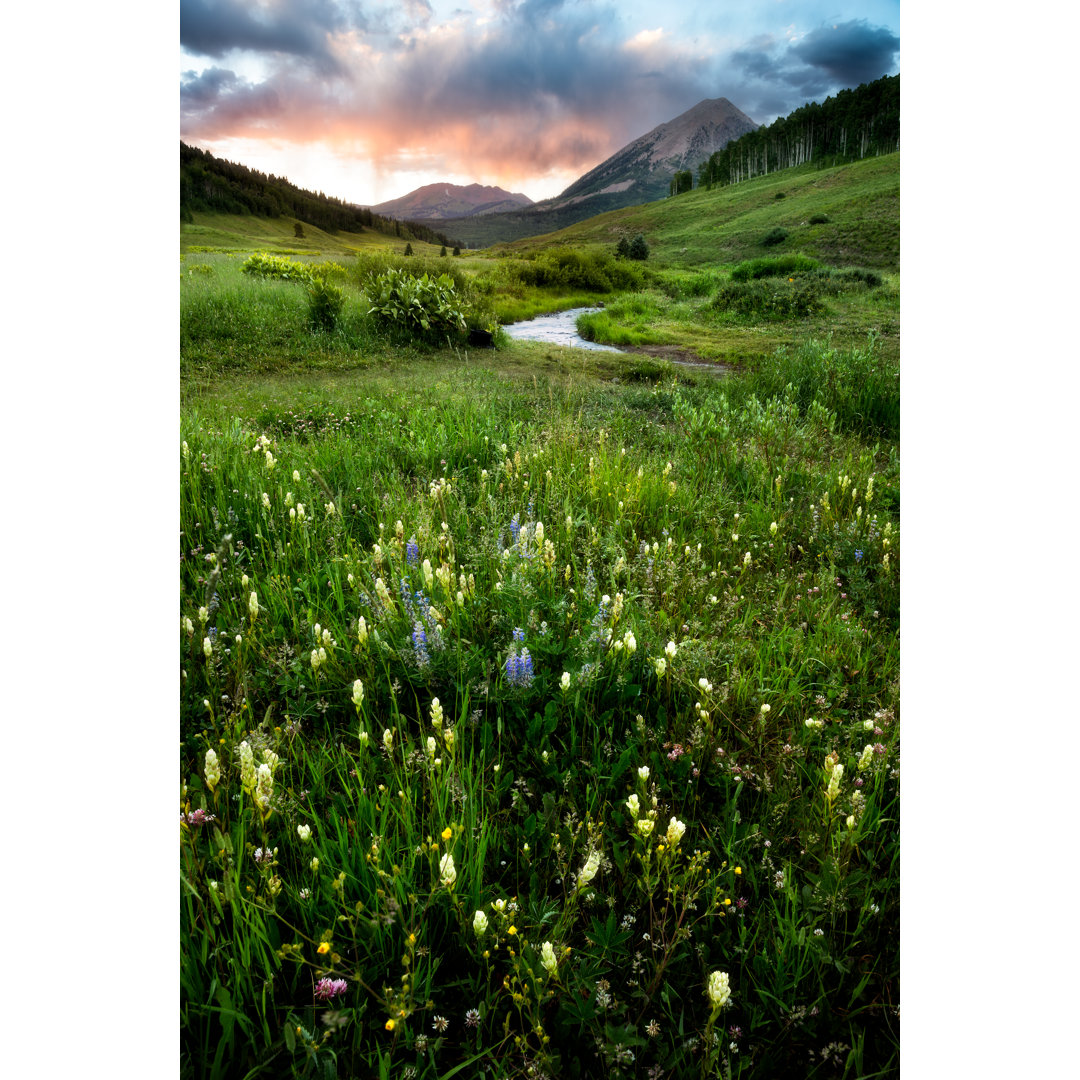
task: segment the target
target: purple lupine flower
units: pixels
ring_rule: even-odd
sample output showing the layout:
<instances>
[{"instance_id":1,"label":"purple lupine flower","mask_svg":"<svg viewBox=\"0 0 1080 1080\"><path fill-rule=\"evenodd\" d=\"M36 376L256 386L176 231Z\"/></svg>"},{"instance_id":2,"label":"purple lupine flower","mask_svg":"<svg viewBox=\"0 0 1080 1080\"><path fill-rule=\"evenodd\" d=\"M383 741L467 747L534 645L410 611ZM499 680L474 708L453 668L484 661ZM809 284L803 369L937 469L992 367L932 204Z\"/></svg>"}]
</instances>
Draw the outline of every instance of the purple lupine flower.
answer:
<instances>
[{"instance_id":1,"label":"purple lupine flower","mask_svg":"<svg viewBox=\"0 0 1080 1080\"><path fill-rule=\"evenodd\" d=\"M512 646L505 664L505 671L507 680L511 685L519 687L527 687L531 685L534 677L533 662L528 650L523 647L519 655L516 646Z\"/></svg>"},{"instance_id":2,"label":"purple lupine flower","mask_svg":"<svg viewBox=\"0 0 1080 1080\"><path fill-rule=\"evenodd\" d=\"M417 565L419 561L419 550L415 535L411 537L406 546L406 555L408 565L413 566Z\"/></svg>"},{"instance_id":3,"label":"purple lupine flower","mask_svg":"<svg viewBox=\"0 0 1080 1080\"><path fill-rule=\"evenodd\" d=\"M515 543L517 542L520 531L520 526L517 514L515 514L512 518L509 526Z\"/></svg>"},{"instance_id":4,"label":"purple lupine flower","mask_svg":"<svg viewBox=\"0 0 1080 1080\"><path fill-rule=\"evenodd\" d=\"M417 664L421 667L426 667L430 662L430 658L427 647L427 636L422 623L418 620L414 622L414 627L412 637L414 653Z\"/></svg>"},{"instance_id":5,"label":"purple lupine flower","mask_svg":"<svg viewBox=\"0 0 1080 1080\"><path fill-rule=\"evenodd\" d=\"M336 996L345 992L348 986L347 981L343 979L338 979L332 980L327 977L323 977L316 985L314 991L315 998L325 1001L329 1000Z\"/></svg>"},{"instance_id":6,"label":"purple lupine flower","mask_svg":"<svg viewBox=\"0 0 1080 1080\"><path fill-rule=\"evenodd\" d=\"M520 642L524 642L525 638L525 631L521 628L514 628L512 634L514 641Z\"/></svg>"}]
</instances>

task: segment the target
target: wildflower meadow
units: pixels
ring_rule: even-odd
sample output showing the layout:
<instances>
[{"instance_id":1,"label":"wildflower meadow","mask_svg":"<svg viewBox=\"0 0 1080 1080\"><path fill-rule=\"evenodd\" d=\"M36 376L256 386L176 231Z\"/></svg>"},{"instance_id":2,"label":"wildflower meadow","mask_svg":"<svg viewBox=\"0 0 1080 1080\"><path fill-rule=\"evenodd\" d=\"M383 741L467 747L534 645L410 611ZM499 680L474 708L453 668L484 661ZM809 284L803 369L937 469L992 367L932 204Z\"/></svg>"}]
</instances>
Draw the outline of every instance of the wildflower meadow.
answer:
<instances>
[{"instance_id":1,"label":"wildflower meadow","mask_svg":"<svg viewBox=\"0 0 1080 1080\"><path fill-rule=\"evenodd\" d=\"M812 343L748 375L692 383L673 374L641 382L504 376L496 363L452 356L377 375L241 383L188 397L181 415L180 668L181 1067L185 1076L499 1077L892 1076L899 1048L898 448L868 409L845 413L836 394L874 351Z\"/></svg>"}]
</instances>

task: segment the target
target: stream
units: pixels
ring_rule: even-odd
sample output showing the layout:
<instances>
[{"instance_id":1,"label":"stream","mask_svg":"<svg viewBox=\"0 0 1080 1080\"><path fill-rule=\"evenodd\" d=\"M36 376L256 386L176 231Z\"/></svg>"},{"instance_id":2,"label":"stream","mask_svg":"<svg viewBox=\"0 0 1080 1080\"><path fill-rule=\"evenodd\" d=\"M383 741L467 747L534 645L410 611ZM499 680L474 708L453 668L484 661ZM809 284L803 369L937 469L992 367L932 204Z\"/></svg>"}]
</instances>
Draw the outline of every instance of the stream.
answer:
<instances>
[{"instance_id":1,"label":"stream","mask_svg":"<svg viewBox=\"0 0 1080 1080\"><path fill-rule=\"evenodd\" d=\"M618 348L589 341L581 337L576 330L576 320L579 315L602 310L595 307L583 307L541 316L504 326L503 330L511 337L517 339L542 341L560 345L602 351L623 352Z\"/></svg>"}]
</instances>

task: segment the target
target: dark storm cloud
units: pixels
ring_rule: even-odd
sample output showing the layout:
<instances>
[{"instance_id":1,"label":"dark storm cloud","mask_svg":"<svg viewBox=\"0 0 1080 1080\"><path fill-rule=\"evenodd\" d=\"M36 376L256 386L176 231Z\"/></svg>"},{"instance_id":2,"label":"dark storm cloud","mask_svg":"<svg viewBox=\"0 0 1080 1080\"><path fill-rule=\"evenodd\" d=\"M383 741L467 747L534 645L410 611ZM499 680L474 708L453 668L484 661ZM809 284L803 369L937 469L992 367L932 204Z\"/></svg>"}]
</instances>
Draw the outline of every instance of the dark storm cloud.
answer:
<instances>
[{"instance_id":1,"label":"dark storm cloud","mask_svg":"<svg viewBox=\"0 0 1080 1080\"><path fill-rule=\"evenodd\" d=\"M191 70L181 74L181 107L190 110L196 110L212 106L221 96L228 94L240 82L233 71L214 67L197 74Z\"/></svg>"},{"instance_id":2,"label":"dark storm cloud","mask_svg":"<svg viewBox=\"0 0 1080 1080\"><path fill-rule=\"evenodd\" d=\"M472 114L520 112L524 117L580 115L605 118L621 135L637 135L643 112L652 125L669 118L707 95L710 84L706 62L683 56L678 63L657 63L667 58L665 47L631 49L612 32L618 21L614 10L568 6L560 0L528 0L485 28L483 33L462 34L449 43L420 41L403 60L391 95L395 106L403 112L452 118Z\"/></svg>"},{"instance_id":3,"label":"dark storm cloud","mask_svg":"<svg viewBox=\"0 0 1080 1080\"><path fill-rule=\"evenodd\" d=\"M734 76L733 98L741 109L760 121L786 114L810 100L820 101L842 89L872 81L895 71L900 39L887 28L870 26L865 19L816 28L791 45L771 38L760 39L728 55L729 74Z\"/></svg>"},{"instance_id":4,"label":"dark storm cloud","mask_svg":"<svg viewBox=\"0 0 1080 1080\"><path fill-rule=\"evenodd\" d=\"M322 70L336 70L338 65L327 49L327 35L349 28L365 29L366 20L359 4L340 5L330 0L281 0L273 5L257 6L246 0L180 0L180 45L190 53L219 59L232 50L278 53L311 60Z\"/></svg>"},{"instance_id":5,"label":"dark storm cloud","mask_svg":"<svg viewBox=\"0 0 1080 1080\"><path fill-rule=\"evenodd\" d=\"M272 86L266 84L254 85L238 77L234 72L218 68L211 68L197 75L193 71L182 74L180 93L181 133L185 135L193 134L197 137L203 130L223 131L258 128L285 112L281 94Z\"/></svg>"},{"instance_id":6,"label":"dark storm cloud","mask_svg":"<svg viewBox=\"0 0 1080 1080\"><path fill-rule=\"evenodd\" d=\"M856 20L832 27L823 27L809 33L797 44L790 48L789 53L806 64L823 72L841 87L852 87L876 79L892 70L895 56L900 47L900 39L885 27L872 27L864 20Z\"/></svg>"}]
</instances>

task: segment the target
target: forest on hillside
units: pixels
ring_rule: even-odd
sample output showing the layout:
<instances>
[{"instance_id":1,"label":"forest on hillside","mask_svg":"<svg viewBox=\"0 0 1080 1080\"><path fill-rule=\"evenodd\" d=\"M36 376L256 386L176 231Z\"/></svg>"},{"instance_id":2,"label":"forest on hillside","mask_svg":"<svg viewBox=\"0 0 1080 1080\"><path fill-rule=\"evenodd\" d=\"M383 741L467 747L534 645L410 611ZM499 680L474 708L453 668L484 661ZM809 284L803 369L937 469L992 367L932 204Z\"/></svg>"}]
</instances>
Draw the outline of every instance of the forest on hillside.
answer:
<instances>
[{"instance_id":1,"label":"forest on hillside","mask_svg":"<svg viewBox=\"0 0 1080 1080\"><path fill-rule=\"evenodd\" d=\"M896 75L882 78L854 89L846 89L820 103L810 102L791 113L734 140L702 162L698 171L698 186L708 188L733 184L785 168L811 163L830 166L897 151L900 147L900 76ZM672 194L689 189L684 176L672 181Z\"/></svg>"},{"instance_id":2,"label":"forest on hillside","mask_svg":"<svg viewBox=\"0 0 1080 1080\"><path fill-rule=\"evenodd\" d=\"M269 175L217 158L205 151L180 142L180 216L182 222L191 222L196 211L236 214L249 214L269 218L288 217L331 233L339 231L361 232L366 228L392 236L455 247L455 241L419 222L402 222L375 214L371 210L349 204L340 199L301 189L284 178Z\"/></svg>"}]
</instances>

